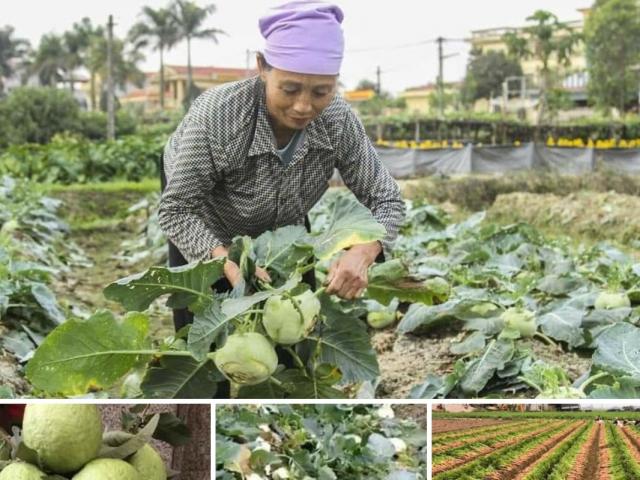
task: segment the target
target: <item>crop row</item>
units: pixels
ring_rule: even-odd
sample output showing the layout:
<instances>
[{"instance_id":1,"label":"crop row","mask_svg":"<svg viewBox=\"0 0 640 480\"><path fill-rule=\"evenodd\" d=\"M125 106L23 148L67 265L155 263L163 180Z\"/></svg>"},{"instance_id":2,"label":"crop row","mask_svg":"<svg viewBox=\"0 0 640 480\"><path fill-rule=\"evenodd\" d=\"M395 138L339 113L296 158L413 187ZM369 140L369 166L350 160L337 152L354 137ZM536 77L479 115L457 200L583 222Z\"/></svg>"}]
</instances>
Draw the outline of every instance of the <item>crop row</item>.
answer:
<instances>
[{"instance_id":1,"label":"crop row","mask_svg":"<svg viewBox=\"0 0 640 480\"><path fill-rule=\"evenodd\" d=\"M577 421L555 423L552 427L532 429L526 434L513 437L511 441L486 442L484 449L479 446L486 435L481 434L467 444L468 450L461 448L450 448L445 456L434 453L433 479L438 480L455 479L528 480L640 480L640 434L635 426L618 427L615 423ZM530 422L540 427L540 422ZM436 450L443 451L442 445ZM507 432L504 437L510 436Z\"/></svg>"},{"instance_id":2,"label":"crop row","mask_svg":"<svg viewBox=\"0 0 640 480\"><path fill-rule=\"evenodd\" d=\"M463 436L445 440L439 439L440 441L434 439L433 444L433 456L443 452L447 452L460 447L472 444L488 445L492 441L499 438L505 438L511 435L523 432L531 428L531 422L520 422L500 427L496 427L479 431L474 429L474 432L468 432Z\"/></svg>"},{"instance_id":3,"label":"crop row","mask_svg":"<svg viewBox=\"0 0 640 480\"><path fill-rule=\"evenodd\" d=\"M535 429L518 436L508 435L508 439L467 453L463 453L457 457L436 463L435 457L433 469L434 479L482 478L505 464L503 460L507 459L507 463L516 458L523 452L543 441L547 438L574 426L574 423L566 422L559 422ZM513 452L520 452L514 457Z\"/></svg>"}]
</instances>

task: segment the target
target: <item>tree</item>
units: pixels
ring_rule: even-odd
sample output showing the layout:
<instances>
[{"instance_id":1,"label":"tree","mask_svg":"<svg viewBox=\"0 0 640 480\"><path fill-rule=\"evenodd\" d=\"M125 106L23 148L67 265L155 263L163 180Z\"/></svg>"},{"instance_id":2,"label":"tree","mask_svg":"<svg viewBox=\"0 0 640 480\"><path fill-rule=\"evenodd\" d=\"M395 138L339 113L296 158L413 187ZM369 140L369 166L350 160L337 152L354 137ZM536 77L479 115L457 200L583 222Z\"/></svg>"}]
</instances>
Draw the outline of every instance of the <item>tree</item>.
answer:
<instances>
[{"instance_id":1,"label":"tree","mask_svg":"<svg viewBox=\"0 0 640 480\"><path fill-rule=\"evenodd\" d=\"M47 34L42 36L38 48L35 53L31 67L33 72L37 74L41 85L45 85L55 87L57 83L65 80L65 76L68 59L67 54L62 37L54 34Z\"/></svg>"},{"instance_id":2,"label":"tree","mask_svg":"<svg viewBox=\"0 0 640 480\"><path fill-rule=\"evenodd\" d=\"M483 98L488 98L499 95L502 90L502 85L506 78L512 76L522 76L523 74L520 63L512 58L507 57L504 52L493 51L489 51L485 53L478 51L472 51L467 67L466 75L463 86L463 95L465 103L471 104L476 100Z\"/></svg>"},{"instance_id":3,"label":"tree","mask_svg":"<svg viewBox=\"0 0 640 480\"><path fill-rule=\"evenodd\" d=\"M144 73L137 67L138 63L144 60L143 54L135 48L127 49L127 43L123 40L114 37L112 47L112 60L113 68L112 72L115 85L124 89L129 82L137 85L142 86L144 82ZM107 39L103 36L96 36L92 40L87 59L87 66L92 73L103 79L107 79ZM102 99L106 94L105 90L106 86L104 80L101 84L100 99ZM95 108L98 103L96 99L92 97L92 102ZM103 104L100 108L104 111Z\"/></svg>"},{"instance_id":4,"label":"tree","mask_svg":"<svg viewBox=\"0 0 640 480\"><path fill-rule=\"evenodd\" d=\"M15 73L16 67L15 63L24 59L29 52L30 46L28 40L13 38L14 28L10 26L6 26L0 29L0 95L4 89L3 78L12 76Z\"/></svg>"},{"instance_id":5,"label":"tree","mask_svg":"<svg viewBox=\"0 0 640 480\"><path fill-rule=\"evenodd\" d=\"M549 111L548 92L555 87L561 78L558 74L560 69L569 67L571 63L571 55L581 39L581 35L577 32L558 20L557 16L547 11L539 10L526 19L534 24L524 28L519 32L508 32L503 37L508 47L509 55L518 60L527 60L532 59L539 62L539 83L540 97L538 107L538 124L543 123Z\"/></svg>"},{"instance_id":6,"label":"tree","mask_svg":"<svg viewBox=\"0 0 640 480\"><path fill-rule=\"evenodd\" d=\"M193 80L191 58L191 43L192 39L208 39L212 40L217 44L219 35L226 33L222 30L214 28L202 28L202 25L208 16L216 11L215 5L211 4L202 8L192 1L186 0L176 0L172 10L173 17L178 29L178 37L180 40L185 39L187 42L187 64L188 68L187 89L187 95L186 102L188 107L194 98Z\"/></svg>"},{"instance_id":7,"label":"tree","mask_svg":"<svg viewBox=\"0 0 640 480\"><path fill-rule=\"evenodd\" d=\"M129 38L134 44L136 50L144 47L151 46L154 50L158 50L160 54L160 107L164 110L164 101L165 97L164 84L164 51L169 49L174 46L178 39L179 34L173 13L167 8L154 9L150 7L144 6L141 15L144 19L134 25L129 32Z\"/></svg>"},{"instance_id":8,"label":"tree","mask_svg":"<svg viewBox=\"0 0 640 480\"><path fill-rule=\"evenodd\" d=\"M356 90L372 90L376 91L377 89L377 84L373 81L367 79L363 79L356 85Z\"/></svg>"},{"instance_id":9,"label":"tree","mask_svg":"<svg viewBox=\"0 0 640 480\"><path fill-rule=\"evenodd\" d=\"M95 71L89 67L89 55L92 43L94 38L104 36L104 29L100 26L94 26L89 18L85 17L79 22L74 23L71 30L63 33L64 45L68 55L67 66L69 73L70 89L74 92L74 84L73 71L82 65L90 71L90 81L92 108L95 108Z\"/></svg>"},{"instance_id":10,"label":"tree","mask_svg":"<svg viewBox=\"0 0 640 480\"><path fill-rule=\"evenodd\" d=\"M640 73L637 69L640 64L640 4L635 0L597 0L585 26L585 38L589 77L589 96L596 106L607 113L613 106L622 112L635 100L640 80Z\"/></svg>"}]
</instances>

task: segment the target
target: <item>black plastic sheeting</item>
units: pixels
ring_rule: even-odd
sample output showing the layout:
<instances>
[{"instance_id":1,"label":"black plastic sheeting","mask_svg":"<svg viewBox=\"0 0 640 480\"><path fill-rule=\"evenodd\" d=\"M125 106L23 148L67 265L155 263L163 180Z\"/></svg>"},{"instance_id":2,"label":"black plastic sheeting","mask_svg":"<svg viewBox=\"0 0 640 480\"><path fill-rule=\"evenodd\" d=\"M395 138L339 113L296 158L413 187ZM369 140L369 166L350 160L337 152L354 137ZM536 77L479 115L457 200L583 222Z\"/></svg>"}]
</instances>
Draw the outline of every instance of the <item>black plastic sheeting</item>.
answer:
<instances>
[{"instance_id":1,"label":"black plastic sheeting","mask_svg":"<svg viewBox=\"0 0 640 480\"><path fill-rule=\"evenodd\" d=\"M412 149L377 148L379 157L395 178L406 178L424 176L435 174L501 174L531 170L543 170L565 174L580 174L590 172L598 168L602 168L627 174L640 174L640 149L622 149L598 150L587 148L560 148L528 143L521 146L501 146L481 147L469 145L461 149L418 150Z\"/></svg>"}]
</instances>

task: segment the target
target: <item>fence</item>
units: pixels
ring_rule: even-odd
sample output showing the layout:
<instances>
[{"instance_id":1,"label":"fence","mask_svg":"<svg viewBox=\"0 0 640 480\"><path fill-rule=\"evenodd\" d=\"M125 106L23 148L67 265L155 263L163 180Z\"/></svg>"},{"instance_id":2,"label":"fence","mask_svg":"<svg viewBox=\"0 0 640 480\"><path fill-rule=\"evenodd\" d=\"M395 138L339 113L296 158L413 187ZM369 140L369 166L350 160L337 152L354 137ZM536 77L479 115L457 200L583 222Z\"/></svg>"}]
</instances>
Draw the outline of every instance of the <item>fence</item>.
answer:
<instances>
[{"instance_id":1,"label":"fence","mask_svg":"<svg viewBox=\"0 0 640 480\"><path fill-rule=\"evenodd\" d=\"M628 174L640 174L640 149L607 149L551 147L532 143L528 143L521 146L496 146L478 147L470 144L460 149L441 149L433 150L401 149L377 147L379 157L395 178L406 178L424 176L435 174L498 174L531 170L543 170L566 174L578 174L587 173L601 168Z\"/></svg>"}]
</instances>

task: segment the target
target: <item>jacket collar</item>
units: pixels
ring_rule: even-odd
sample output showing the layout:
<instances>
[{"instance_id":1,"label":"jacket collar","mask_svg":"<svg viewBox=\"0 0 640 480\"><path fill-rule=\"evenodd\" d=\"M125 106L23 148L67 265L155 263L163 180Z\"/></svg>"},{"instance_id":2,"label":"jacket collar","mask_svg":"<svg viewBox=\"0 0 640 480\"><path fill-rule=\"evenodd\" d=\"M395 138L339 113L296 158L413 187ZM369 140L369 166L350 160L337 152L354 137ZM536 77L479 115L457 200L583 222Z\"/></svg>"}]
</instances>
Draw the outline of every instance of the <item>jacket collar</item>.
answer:
<instances>
[{"instance_id":1,"label":"jacket collar","mask_svg":"<svg viewBox=\"0 0 640 480\"><path fill-rule=\"evenodd\" d=\"M256 88L256 106L254 111L255 119L255 130L251 145L248 152L249 157L267 153L271 153L276 154L275 140L269 120L264 86L258 78ZM305 128L305 139L302 148L305 154L309 149L328 150L334 150L322 119L322 113Z\"/></svg>"}]
</instances>

